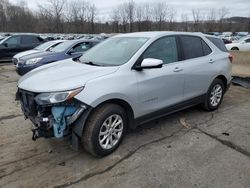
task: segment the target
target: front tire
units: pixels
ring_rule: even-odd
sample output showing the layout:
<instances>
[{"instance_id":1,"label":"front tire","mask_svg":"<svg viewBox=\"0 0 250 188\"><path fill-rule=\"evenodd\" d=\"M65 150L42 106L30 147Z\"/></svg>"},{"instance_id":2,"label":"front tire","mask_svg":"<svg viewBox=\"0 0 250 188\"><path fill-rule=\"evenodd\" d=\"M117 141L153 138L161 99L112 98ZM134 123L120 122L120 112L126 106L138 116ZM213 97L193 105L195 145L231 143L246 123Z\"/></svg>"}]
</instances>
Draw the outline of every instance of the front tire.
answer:
<instances>
[{"instance_id":1,"label":"front tire","mask_svg":"<svg viewBox=\"0 0 250 188\"><path fill-rule=\"evenodd\" d=\"M225 91L225 87L223 82L222 81L222 80L216 78L212 83L209 88L206 94L205 99L202 105L203 108L208 111L213 111L217 109L220 105L223 99L223 98Z\"/></svg>"},{"instance_id":2,"label":"front tire","mask_svg":"<svg viewBox=\"0 0 250 188\"><path fill-rule=\"evenodd\" d=\"M126 130L127 124L127 117L125 112L121 106L114 104L104 104L93 111L86 123L82 138L82 144L85 150L91 154L98 157L102 157L107 155L115 151L119 146L122 140Z\"/></svg>"}]
</instances>

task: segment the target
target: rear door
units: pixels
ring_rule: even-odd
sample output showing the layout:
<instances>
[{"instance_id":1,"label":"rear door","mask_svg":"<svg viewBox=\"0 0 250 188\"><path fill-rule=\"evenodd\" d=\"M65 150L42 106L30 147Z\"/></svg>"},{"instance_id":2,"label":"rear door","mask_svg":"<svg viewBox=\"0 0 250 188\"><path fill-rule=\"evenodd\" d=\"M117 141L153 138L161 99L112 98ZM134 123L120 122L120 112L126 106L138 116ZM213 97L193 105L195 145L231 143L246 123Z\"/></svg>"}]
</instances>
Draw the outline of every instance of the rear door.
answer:
<instances>
[{"instance_id":1,"label":"rear door","mask_svg":"<svg viewBox=\"0 0 250 188\"><path fill-rule=\"evenodd\" d=\"M180 62L178 62L179 59L177 42L175 36L167 36L159 39L149 46L146 50L141 57L139 61L141 61L146 58L150 58L161 59L164 63L162 68L149 69L145 69L141 71L135 71L136 76L138 85L138 97L140 113L142 113L138 115L145 115L154 112L158 111L182 101L183 97L184 76L182 72L182 66Z\"/></svg>"},{"instance_id":2,"label":"rear door","mask_svg":"<svg viewBox=\"0 0 250 188\"><path fill-rule=\"evenodd\" d=\"M196 36L184 35L180 35L179 40L181 45L182 53L183 73L185 74L184 93L184 100L188 100L205 94L212 78L211 72L216 72L214 63L215 59L213 59L212 53L211 49L201 37Z\"/></svg>"},{"instance_id":3,"label":"rear door","mask_svg":"<svg viewBox=\"0 0 250 188\"><path fill-rule=\"evenodd\" d=\"M21 37L21 47L20 51L24 51L29 50L34 48L40 44L40 42L38 38L39 37L33 36L28 36L30 35L25 36L25 35Z\"/></svg>"}]
</instances>

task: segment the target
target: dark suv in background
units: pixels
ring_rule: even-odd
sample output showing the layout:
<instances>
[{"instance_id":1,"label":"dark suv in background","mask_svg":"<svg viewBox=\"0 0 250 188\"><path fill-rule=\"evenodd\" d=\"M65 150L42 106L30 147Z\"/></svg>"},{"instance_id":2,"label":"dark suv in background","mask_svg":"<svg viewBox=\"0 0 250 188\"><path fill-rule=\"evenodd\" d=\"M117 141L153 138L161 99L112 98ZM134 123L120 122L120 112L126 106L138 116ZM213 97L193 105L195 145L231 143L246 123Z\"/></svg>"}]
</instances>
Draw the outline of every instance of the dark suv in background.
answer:
<instances>
[{"instance_id":1,"label":"dark suv in background","mask_svg":"<svg viewBox=\"0 0 250 188\"><path fill-rule=\"evenodd\" d=\"M24 35L16 35L10 36L0 41L0 62L2 62L11 61L14 55L15 55L20 52L32 49L41 44L45 42L42 38L36 35L26 35L22 34Z\"/></svg>"}]
</instances>

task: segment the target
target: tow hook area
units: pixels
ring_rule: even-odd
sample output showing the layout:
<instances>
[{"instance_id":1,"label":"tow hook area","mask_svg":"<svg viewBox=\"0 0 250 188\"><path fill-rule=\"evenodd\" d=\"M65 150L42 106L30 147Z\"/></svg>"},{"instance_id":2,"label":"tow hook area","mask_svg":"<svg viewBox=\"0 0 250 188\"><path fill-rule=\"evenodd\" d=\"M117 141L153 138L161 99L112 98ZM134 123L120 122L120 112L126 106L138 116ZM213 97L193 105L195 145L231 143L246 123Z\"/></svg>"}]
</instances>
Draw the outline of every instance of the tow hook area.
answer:
<instances>
[{"instance_id":1,"label":"tow hook area","mask_svg":"<svg viewBox=\"0 0 250 188\"><path fill-rule=\"evenodd\" d=\"M38 129L32 129L33 135L32 136L32 140L35 141L36 141L37 137L38 139L39 137Z\"/></svg>"},{"instance_id":2,"label":"tow hook area","mask_svg":"<svg viewBox=\"0 0 250 188\"><path fill-rule=\"evenodd\" d=\"M77 106L71 105L64 105L60 106L53 106L47 111L48 113L47 117L39 117L39 116L35 118L38 126L34 126L32 130L33 133L32 138L34 141L40 137L43 137L48 138L53 137L60 138L70 133L70 125L74 123L78 118L87 108L85 105L75 105Z\"/></svg>"},{"instance_id":3,"label":"tow hook area","mask_svg":"<svg viewBox=\"0 0 250 188\"><path fill-rule=\"evenodd\" d=\"M57 107L52 107L51 111L54 118L53 129L54 135L56 138L60 138L63 137L63 134L66 128L66 125L68 125L67 117L71 116L76 112L77 108L73 106L61 106Z\"/></svg>"},{"instance_id":4,"label":"tow hook area","mask_svg":"<svg viewBox=\"0 0 250 188\"><path fill-rule=\"evenodd\" d=\"M75 106L55 106L51 108L51 110L54 122L53 123L53 131L54 135L56 138L60 138L64 136L65 132L67 133L69 126L70 125L80 116L87 107L84 105L82 105L77 107Z\"/></svg>"}]
</instances>

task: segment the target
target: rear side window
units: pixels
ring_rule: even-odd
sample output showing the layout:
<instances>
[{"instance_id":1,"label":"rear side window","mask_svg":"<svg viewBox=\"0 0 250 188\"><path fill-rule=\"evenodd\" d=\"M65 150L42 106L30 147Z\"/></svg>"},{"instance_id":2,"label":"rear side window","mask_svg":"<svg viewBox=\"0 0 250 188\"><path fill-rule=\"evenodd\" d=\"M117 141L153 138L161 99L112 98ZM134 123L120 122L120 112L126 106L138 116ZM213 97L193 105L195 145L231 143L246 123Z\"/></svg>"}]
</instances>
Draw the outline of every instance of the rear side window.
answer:
<instances>
[{"instance_id":1,"label":"rear side window","mask_svg":"<svg viewBox=\"0 0 250 188\"><path fill-rule=\"evenodd\" d=\"M185 60L188 59L196 58L204 56L203 49L202 41L201 38L192 36L180 36L181 43L182 47L182 54Z\"/></svg>"},{"instance_id":2,"label":"rear side window","mask_svg":"<svg viewBox=\"0 0 250 188\"><path fill-rule=\"evenodd\" d=\"M202 42L203 49L204 55L208 55L213 52L212 51L211 49L204 40L201 40Z\"/></svg>"},{"instance_id":3,"label":"rear side window","mask_svg":"<svg viewBox=\"0 0 250 188\"><path fill-rule=\"evenodd\" d=\"M224 52L228 52L228 50L226 48L224 43L221 39L212 37L206 37L207 39L211 41L214 45L222 51Z\"/></svg>"},{"instance_id":4,"label":"rear side window","mask_svg":"<svg viewBox=\"0 0 250 188\"><path fill-rule=\"evenodd\" d=\"M22 38L22 42L20 43L25 44L34 44L39 43L39 41L37 37L33 36L23 36Z\"/></svg>"},{"instance_id":5,"label":"rear side window","mask_svg":"<svg viewBox=\"0 0 250 188\"><path fill-rule=\"evenodd\" d=\"M143 59L148 58L153 58L162 60L164 64L166 64L179 61L178 60L178 54L176 40L174 36L172 37L166 37L159 39L152 44L144 53L143 55Z\"/></svg>"}]
</instances>

